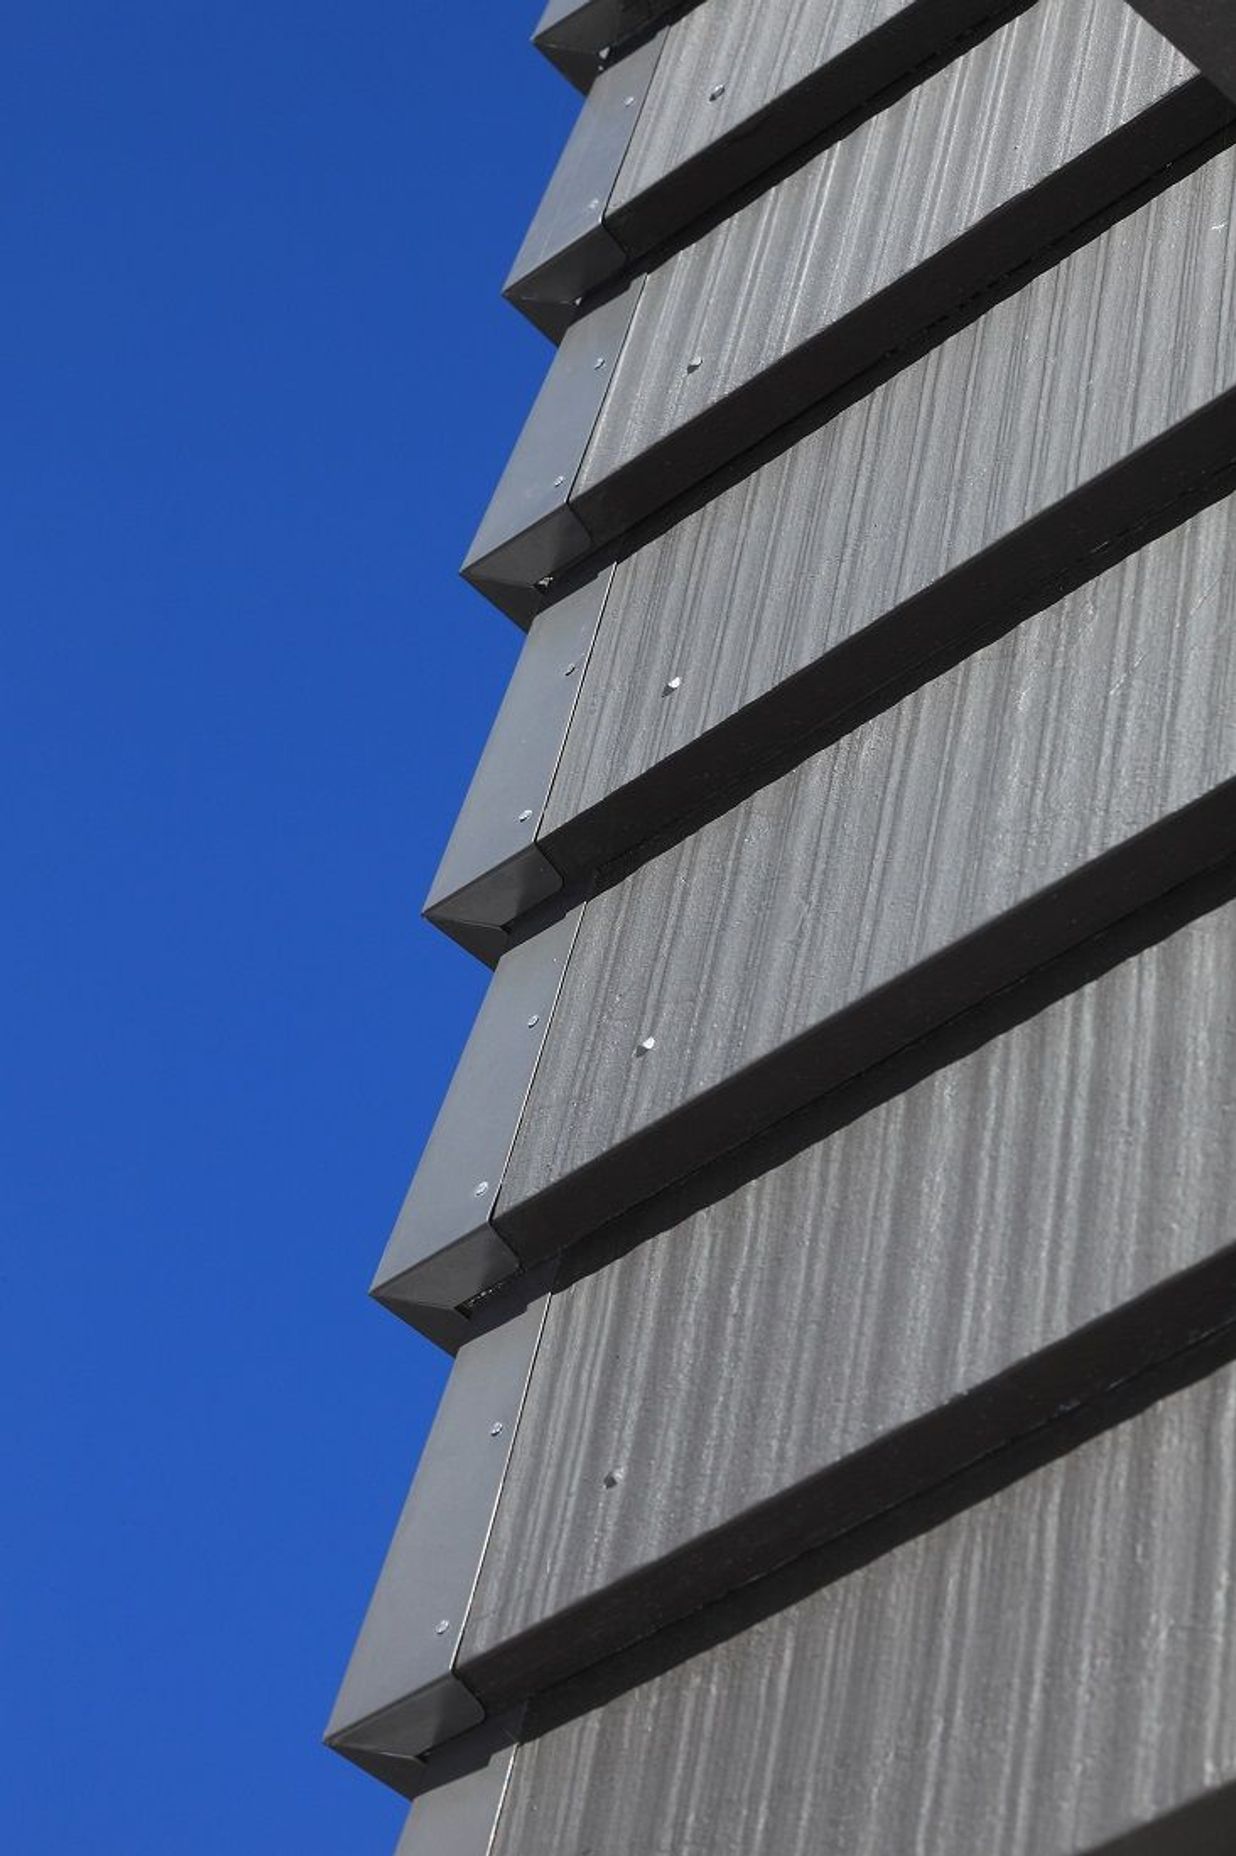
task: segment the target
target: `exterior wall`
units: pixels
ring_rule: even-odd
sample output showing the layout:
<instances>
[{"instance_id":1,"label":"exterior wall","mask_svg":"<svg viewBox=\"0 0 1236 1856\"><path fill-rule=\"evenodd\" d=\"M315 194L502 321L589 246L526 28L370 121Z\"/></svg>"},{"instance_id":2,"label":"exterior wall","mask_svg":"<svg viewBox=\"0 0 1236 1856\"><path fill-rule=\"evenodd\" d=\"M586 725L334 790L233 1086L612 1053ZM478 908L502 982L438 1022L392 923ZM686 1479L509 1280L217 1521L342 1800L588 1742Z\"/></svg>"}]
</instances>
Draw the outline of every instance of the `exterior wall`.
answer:
<instances>
[{"instance_id":1,"label":"exterior wall","mask_svg":"<svg viewBox=\"0 0 1236 1856\"><path fill-rule=\"evenodd\" d=\"M506 293L560 345L464 570L529 637L426 910L494 970L488 998L378 1271L374 1294L457 1355L450 1386L327 1733L336 1750L415 1800L400 1856L1009 1852L1009 1856L1206 1856L1236 1843L1236 1617L1231 1610L1236 1331L1236 149L1236 28L1211 0L694 0L553 0L536 41L587 95Z\"/></svg>"}]
</instances>

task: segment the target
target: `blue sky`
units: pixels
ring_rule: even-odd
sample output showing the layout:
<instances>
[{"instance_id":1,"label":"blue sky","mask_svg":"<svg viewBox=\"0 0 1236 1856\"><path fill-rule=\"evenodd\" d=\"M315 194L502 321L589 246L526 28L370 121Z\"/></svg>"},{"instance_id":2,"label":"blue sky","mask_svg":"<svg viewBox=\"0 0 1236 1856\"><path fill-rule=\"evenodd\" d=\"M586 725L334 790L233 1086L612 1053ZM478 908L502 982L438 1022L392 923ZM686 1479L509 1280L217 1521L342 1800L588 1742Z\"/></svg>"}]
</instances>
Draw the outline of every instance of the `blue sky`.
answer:
<instances>
[{"instance_id":1,"label":"blue sky","mask_svg":"<svg viewBox=\"0 0 1236 1856\"><path fill-rule=\"evenodd\" d=\"M386 1855L404 1816L400 1802L320 1748L317 1740L441 1386L441 1356L365 1297L369 1277L483 990L483 970L418 919L419 907L518 647L515 629L456 579L457 565L549 358L548 345L499 299L500 283L577 108L572 91L528 46L537 0L429 6L405 0L7 0L2 28L3 395L0 496L4 1051L0 1155L4 1403L2 1848L15 1856Z\"/></svg>"}]
</instances>

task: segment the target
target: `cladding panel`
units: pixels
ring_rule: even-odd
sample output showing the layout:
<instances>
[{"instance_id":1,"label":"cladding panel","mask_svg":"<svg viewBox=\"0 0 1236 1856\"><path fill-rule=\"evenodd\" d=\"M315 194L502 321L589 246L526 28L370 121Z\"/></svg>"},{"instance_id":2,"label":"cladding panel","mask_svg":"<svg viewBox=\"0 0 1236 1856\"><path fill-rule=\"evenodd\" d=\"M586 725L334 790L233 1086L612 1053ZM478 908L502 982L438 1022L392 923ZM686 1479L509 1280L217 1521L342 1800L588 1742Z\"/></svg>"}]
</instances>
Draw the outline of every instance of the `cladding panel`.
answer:
<instances>
[{"instance_id":1,"label":"cladding panel","mask_svg":"<svg viewBox=\"0 0 1236 1856\"><path fill-rule=\"evenodd\" d=\"M526 1257L595 1226L972 1002L1189 873L1172 862L1188 837L1191 857L1218 857L1236 826L1225 784L1236 775L1236 527L1231 500L1218 504L844 738L587 904L563 985L550 1058L539 1071L496 1209L497 1228ZM1204 816L1203 842L1192 845L1193 822Z\"/></svg>"},{"instance_id":2,"label":"cladding panel","mask_svg":"<svg viewBox=\"0 0 1236 1856\"><path fill-rule=\"evenodd\" d=\"M772 745L823 724L863 690L863 679L845 667L844 647L867 634L872 659L862 667L872 687L930 653L960 624L989 625L1001 601L1013 616L1033 586L1051 588L1068 567L1181 493L1181 480L1161 458L1140 463L1120 495L1073 507L1067 529L984 563L984 554L1236 386L1236 154L1229 150L1044 275L858 404L619 564L578 709L556 775L542 831L551 860L586 865L622 852L641 828L651 836L696 787L723 785L733 732L723 727L743 710L744 747L758 728L753 705L769 699L758 727ZM665 787L646 783L618 812L613 796L661 765ZM1236 411L1227 411L1226 450L1236 459ZM901 608L902 622L880 633L868 630ZM682 680L671 701L663 693L671 675Z\"/></svg>"},{"instance_id":3,"label":"cladding panel","mask_svg":"<svg viewBox=\"0 0 1236 1856\"><path fill-rule=\"evenodd\" d=\"M698 219L805 147L819 147L892 98L895 88L916 82L1032 0L843 0L824 8L814 0L767 0L757 12L728 0L689 12L605 68L595 83L508 280L506 295L556 339L573 318L580 297L683 234Z\"/></svg>"},{"instance_id":4,"label":"cladding panel","mask_svg":"<svg viewBox=\"0 0 1236 1856\"><path fill-rule=\"evenodd\" d=\"M919 270L973 228L1143 114L1193 76L1193 67L1119 0L1037 0L1037 4L896 104L762 195L650 274L576 485L581 497L669 436L702 416L908 274ZM961 147L975 151L965 163L953 158Z\"/></svg>"},{"instance_id":5,"label":"cladding panel","mask_svg":"<svg viewBox=\"0 0 1236 1856\"><path fill-rule=\"evenodd\" d=\"M762 1504L783 1504L781 1545L762 1549L774 1565L802 1535L804 1508L824 1533L854 1522L835 1467L884 1440L884 1454L870 1457L858 1498L869 1513L893 1505L931 1475L942 1478L983 1447L985 1420L1006 1398L997 1382L1022 1362L1236 1244L1236 903L1229 902L1098 977L677 1223L667 1216L637 1248L602 1245L554 1294L525 1419L462 1650L464 1665L576 1608L572 1633L585 1637L578 1608L619 1582L639 1578L645 1602L627 1601L629 1616L658 1615L717 1596L740 1575L736 1533ZM1049 1412L1082 1395L1081 1356L1045 1375ZM920 1422L939 1411L950 1434L929 1447ZM695 1546L690 1572L663 1563ZM918 1445L895 1444L899 1430L919 1424ZM1144 1364L1131 1346L1123 1370Z\"/></svg>"},{"instance_id":6,"label":"cladding panel","mask_svg":"<svg viewBox=\"0 0 1236 1856\"><path fill-rule=\"evenodd\" d=\"M467 577L513 615L526 620L560 572L623 535L805 412L848 392L873 370L908 363L992 300L1182 172L1234 132L1232 106L1119 0L1039 0L1031 10L630 287L623 300L600 305L571 327L465 563ZM975 151L964 165L944 157L957 145Z\"/></svg>"},{"instance_id":7,"label":"cladding panel","mask_svg":"<svg viewBox=\"0 0 1236 1856\"><path fill-rule=\"evenodd\" d=\"M749 142L767 135L770 122L800 86L811 85L816 119L800 140L819 134L831 116L860 112L871 105L879 91L913 69L909 60L944 59L953 46L987 22L994 23L1013 9L1010 0L838 0L823 8L814 0L768 0L756 11L739 0L711 0L669 28L662 62L633 133L611 197L609 214L621 223L637 202L729 137ZM759 151L765 165L796 145L784 135ZM821 94L820 73L845 59L834 94Z\"/></svg>"},{"instance_id":8,"label":"cladding panel","mask_svg":"<svg viewBox=\"0 0 1236 1856\"><path fill-rule=\"evenodd\" d=\"M587 1849L595 1856L690 1852L743 1856L758 1848L787 1856L887 1856L887 1852L1001 1851L1003 1856L1093 1856L1111 1846L1146 1856L1217 1856L1236 1830L1236 1612L1229 1601L1236 1515L1236 1369L1225 1369L823 1590L572 1721L550 1726L518 1753L493 1856ZM1146 1828L1176 1812L1162 1835Z\"/></svg>"}]
</instances>

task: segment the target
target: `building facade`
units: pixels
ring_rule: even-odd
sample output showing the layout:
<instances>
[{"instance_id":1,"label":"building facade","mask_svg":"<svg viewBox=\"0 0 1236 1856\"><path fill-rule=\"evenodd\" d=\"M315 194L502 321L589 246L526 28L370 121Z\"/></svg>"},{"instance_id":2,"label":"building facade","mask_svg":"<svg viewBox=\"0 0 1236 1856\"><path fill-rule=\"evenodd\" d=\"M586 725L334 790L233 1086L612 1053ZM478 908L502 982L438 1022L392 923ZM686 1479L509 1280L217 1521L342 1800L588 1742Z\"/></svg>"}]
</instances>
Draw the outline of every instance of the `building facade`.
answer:
<instances>
[{"instance_id":1,"label":"building facade","mask_svg":"<svg viewBox=\"0 0 1236 1856\"><path fill-rule=\"evenodd\" d=\"M486 1000L374 1281L377 1299L456 1356L448 1388L327 1732L332 1747L415 1801L400 1856L1197 1856L1236 1848L1236 544L1236 14L1208 0L552 0L536 41L584 94L579 119L506 288L557 348L464 572L528 637L426 910L494 973Z\"/></svg>"}]
</instances>

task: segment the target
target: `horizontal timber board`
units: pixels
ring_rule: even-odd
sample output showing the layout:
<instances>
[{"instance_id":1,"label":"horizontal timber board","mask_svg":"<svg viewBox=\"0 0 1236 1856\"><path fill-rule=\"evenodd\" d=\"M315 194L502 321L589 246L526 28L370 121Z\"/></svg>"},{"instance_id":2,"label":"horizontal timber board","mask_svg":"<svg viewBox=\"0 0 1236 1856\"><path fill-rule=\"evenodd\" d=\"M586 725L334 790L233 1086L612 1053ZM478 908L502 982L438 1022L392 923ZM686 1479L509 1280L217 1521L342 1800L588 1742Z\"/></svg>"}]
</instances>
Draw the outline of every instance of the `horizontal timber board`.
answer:
<instances>
[{"instance_id":1,"label":"horizontal timber board","mask_svg":"<svg viewBox=\"0 0 1236 1856\"><path fill-rule=\"evenodd\" d=\"M1236 1457L1236 1368L1225 1368L827 1587L565 1722L548 1715L517 1754L491 1856L588 1849L597 1856L673 1850L744 1856L759 1848L785 1856L884 1856L887 1851L992 1851L1021 1856L1220 1856L1236 1831L1236 1615L1228 1596L1234 1542L1232 1464Z\"/></svg>"},{"instance_id":2,"label":"horizontal timber board","mask_svg":"<svg viewBox=\"0 0 1236 1856\"><path fill-rule=\"evenodd\" d=\"M1037 0L1035 7L573 327L562 345L464 565L469 578L523 622L537 609L553 576L618 538L811 408L843 394L872 369L906 363L1038 270L1181 173L1234 131L1233 107L1119 0ZM962 148L968 160L941 159L941 150Z\"/></svg>"},{"instance_id":3,"label":"horizontal timber board","mask_svg":"<svg viewBox=\"0 0 1236 1856\"><path fill-rule=\"evenodd\" d=\"M425 1756L437 1746L483 1724L485 1711L454 1673L459 1646L515 1437L547 1306L545 1273L518 1284L482 1331L459 1351L364 1620L326 1731L329 1746L412 1796L426 1779Z\"/></svg>"},{"instance_id":4,"label":"horizontal timber board","mask_svg":"<svg viewBox=\"0 0 1236 1856\"><path fill-rule=\"evenodd\" d=\"M461 1669L482 1698L531 1694L893 1506L1166 1355L1236 1310L1236 903L1230 899L1189 920L1159 913L1151 945L1114 936L1053 977L1047 1003L1040 985L938 1040L926 1075L894 1062L849 1099L846 1122L821 1139L800 1131L797 1151L681 1214L681 1193L647 1219L581 1250L556 1283L536 1372L461 1651Z\"/></svg>"},{"instance_id":5,"label":"horizontal timber board","mask_svg":"<svg viewBox=\"0 0 1236 1856\"><path fill-rule=\"evenodd\" d=\"M701 815L824 743L869 703L1048 603L1104 565L1229 488L1236 463L1236 236L1232 221L1236 151L1226 150L859 402L620 561L609 580L593 582L537 617L429 905L431 917L464 942L479 920L500 932L530 903L602 869L692 814Z\"/></svg>"},{"instance_id":6,"label":"horizontal timber board","mask_svg":"<svg viewBox=\"0 0 1236 1856\"><path fill-rule=\"evenodd\" d=\"M685 233L691 225L801 150L822 146L942 64L1033 0L843 0L824 8L815 0L767 0L756 10L739 0L709 0L606 67L595 82L508 279L505 295L556 341L574 318L580 298Z\"/></svg>"},{"instance_id":7,"label":"horizontal timber board","mask_svg":"<svg viewBox=\"0 0 1236 1856\"><path fill-rule=\"evenodd\" d=\"M496 1201L494 1225L525 1263L554 1251L749 1138L869 1065L1222 856L1236 841L1236 627L1236 525L1231 498L1212 507L862 726L585 904L542 1060Z\"/></svg>"}]
</instances>

